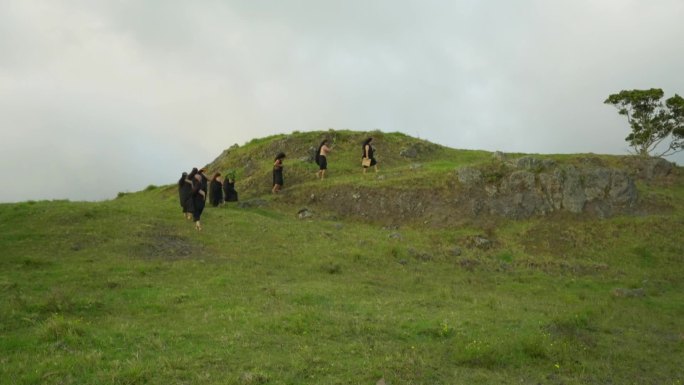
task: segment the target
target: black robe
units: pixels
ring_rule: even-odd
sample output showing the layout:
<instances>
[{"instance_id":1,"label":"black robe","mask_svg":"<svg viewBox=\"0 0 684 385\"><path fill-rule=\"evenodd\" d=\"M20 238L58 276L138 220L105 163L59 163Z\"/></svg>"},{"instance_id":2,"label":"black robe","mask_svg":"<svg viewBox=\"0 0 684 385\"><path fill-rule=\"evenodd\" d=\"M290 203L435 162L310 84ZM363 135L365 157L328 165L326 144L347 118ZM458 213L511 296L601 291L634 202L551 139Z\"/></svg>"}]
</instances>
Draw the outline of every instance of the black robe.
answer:
<instances>
[{"instance_id":1,"label":"black robe","mask_svg":"<svg viewBox=\"0 0 684 385\"><path fill-rule=\"evenodd\" d=\"M279 185L282 187L284 184L283 172L283 168L282 161L277 161L274 163L273 172L273 185Z\"/></svg>"},{"instance_id":2,"label":"black robe","mask_svg":"<svg viewBox=\"0 0 684 385\"><path fill-rule=\"evenodd\" d=\"M204 209L206 200L206 190L203 190L202 182L195 180L194 182L193 180L192 197L191 199L193 208L193 221L199 221L202 213Z\"/></svg>"},{"instance_id":3,"label":"black robe","mask_svg":"<svg viewBox=\"0 0 684 385\"><path fill-rule=\"evenodd\" d=\"M233 202L238 201L238 194L234 187L234 182L232 182L227 178L225 178L223 186L224 198L226 202Z\"/></svg>"},{"instance_id":4,"label":"black robe","mask_svg":"<svg viewBox=\"0 0 684 385\"><path fill-rule=\"evenodd\" d=\"M197 169L193 167L193 169L187 177L184 182L185 182L182 188L182 193L181 193L183 201L183 213L194 213L193 196L193 189L195 181L194 177L197 173Z\"/></svg>"},{"instance_id":5,"label":"black robe","mask_svg":"<svg viewBox=\"0 0 684 385\"><path fill-rule=\"evenodd\" d=\"M188 208L188 201L190 200L192 193L192 182L185 176L178 181L179 189L179 195L180 205L184 213L192 212L192 207Z\"/></svg>"},{"instance_id":6,"label":"black robe","mask_svg":"<svg viewBox=\"0 0 684 385\"><path fill-rule=\"evenodd\" d=\"M222 187L220 182L216 180L212 180L210 186L210 201L212 206L216 207L223 202L223 196Z\"/></svg>"}]
</instances>

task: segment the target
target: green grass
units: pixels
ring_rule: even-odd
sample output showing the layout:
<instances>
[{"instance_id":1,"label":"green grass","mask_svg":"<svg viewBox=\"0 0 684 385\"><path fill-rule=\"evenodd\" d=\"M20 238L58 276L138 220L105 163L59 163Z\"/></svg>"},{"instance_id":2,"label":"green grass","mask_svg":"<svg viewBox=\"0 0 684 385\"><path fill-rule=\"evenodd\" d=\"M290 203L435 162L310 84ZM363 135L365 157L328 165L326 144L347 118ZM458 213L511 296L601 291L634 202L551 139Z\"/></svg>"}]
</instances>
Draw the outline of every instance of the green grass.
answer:
<instances>
[{"instance_id":1,"label":"green grass","mask_svg":"<svg viewBox=\"0 0 684 385\"><path fill-rule=\"evenodd\" d=\"M663 184L638 184L640 196L655 209L652 214L593 219L563 213L522 221L485 219L456 227L405 225L397 228L336 218L322 211L309 220L296 219L299 207L287 198L325 191L347 191L369 187L376 189L449 189L457 167L478 166L487 178L497 178L506 166L486 152L447 149L398 134L372 133L379 149L382 173L361 176L357 153L365 134L345 130L259 138L216 159L210 171L236 169L241 200L261 196L269 206L242 210L235 205L206 209L203 219L204 231L199 233L181 215L174 187L147 186L142 192L121 194L116 200L93 203L46 201L0 205L0 384L374 384L381 378L392 384L683 384L681 364L684 359L684 244L684 183L679 179ZM313 178L317 166L298 158L325 135L334 141L330 179L322 182ZM291 155L286 162L286 193L276 198L259 195L268 191L271 155L281 149ZM399 149L417 145L422 151L416 160L399 157ZM566 164L579 161L571 155L540 155ZM616 157L597 156L608 164L619 164ZM479 236L492 242L478 245ZM511 160L524 154L508 154Z\"/></svg>"},{"instance_id":2,"label":"green grass","mask_svg":"<svg viewBox=\"0 0 684 385\"><path fill-rule=\"evenodd\" d=\"M550 384L649 383L677 384L682 382L684 294L681 242L673 241L673 231L682 231L681 215L589 221L577 219L504 222L487 236L497 240L494 248L483 250L467 246L469 238L484 231L476 228L442 229L401 228L395 231L360 223L296 219L296 210L283 205L268 209L208 208L204 217L205 232L198 233L181 217L173 189L152 188L111 201L98 203L40 202L0 205L0 373L3 383L222 384L372 384L382 377L390 384L546 383ZM645 289L645 296L622 297L611 294L615 288ZM448 252L454 245L463 249L459 257Z\"/></svg>"}]
</instances>

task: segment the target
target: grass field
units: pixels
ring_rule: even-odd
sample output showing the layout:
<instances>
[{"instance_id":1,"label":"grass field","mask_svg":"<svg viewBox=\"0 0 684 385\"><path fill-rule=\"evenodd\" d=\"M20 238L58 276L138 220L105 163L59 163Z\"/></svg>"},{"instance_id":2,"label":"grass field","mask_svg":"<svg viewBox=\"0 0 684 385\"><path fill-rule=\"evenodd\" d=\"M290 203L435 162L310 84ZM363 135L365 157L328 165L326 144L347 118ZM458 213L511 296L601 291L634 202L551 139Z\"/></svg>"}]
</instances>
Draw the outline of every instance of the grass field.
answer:
<instances>
[{"instance_id":1,"label":"grass field","mask_svg":"<svg viewBox=\"0 0 684 385\"><path fill-rule=\"evenodd\" d=\"M205 230L199 234L181 216L174 188L153 188L101 203L39 202L0 205L0 383L9 384L373 384L382 378L389 384L682 384L684 349L683 220L681 202L674 214L657 217L619 217L599 222L570 217L504 223L487 234L476 228L440 229L407 228L387 229L366 224L318 219L301 221L290 208L276 205L269 209L208 208L204 217ZM489 248L477 248L469 241L480 234L493 241Z\"/></svg>"},{"instance_id":2,"label":"grass field","mask_svg":"<svg viewBox=\"0 0 684 385\"><path fill-rule=\"evenodd\" d=\"M320 211L307 221L296 218L299 205L261 195L268 192L272 153L283 148L291 155L286 162L286 194L292 197L338 188L445 188L456 167L476 165L495 176L505 164L494 162L489 152L448 149L399 134L372 133L378 140L382 178L360 175L358 143L368 134L339 131L265 137L225 153L211 164L210 172L236 169L241 200L262 196L268 205L260 208L207 208L203 217L204 231L198 232L182 216L175 187L154 187L104 202L47 201L0 204L0 384L375 384L382 378L386 384L684 384L684 183L680 176L667 183L638 184L640 199L658 209L651 213L600 219L558 212L546 217L519 221L490 219L449 226L425 226L419 221L397 227L354 221ZM325 135L335 143L330 178L322 182L315 179L316 166L300 158ZM412 147L421 150L415 160L400 157L399 150ZM540 156L571 163L580 159L569 155ZM622 164L618 157L590 155L609 164Z\"/></svg>"}]
</instances>

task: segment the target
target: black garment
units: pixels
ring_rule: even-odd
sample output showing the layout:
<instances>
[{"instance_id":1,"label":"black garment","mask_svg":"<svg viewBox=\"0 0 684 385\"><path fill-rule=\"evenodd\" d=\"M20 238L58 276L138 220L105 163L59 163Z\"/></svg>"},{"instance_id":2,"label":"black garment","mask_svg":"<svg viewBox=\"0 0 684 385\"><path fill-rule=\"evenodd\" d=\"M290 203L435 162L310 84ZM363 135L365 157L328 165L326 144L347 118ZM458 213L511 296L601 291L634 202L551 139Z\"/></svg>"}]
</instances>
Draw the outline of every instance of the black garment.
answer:
<instances>
[{"instance_id":1,"label":"black garment","mask_svg":"<svg viewBox=\"0 0 684 385\"><path fill-rule=\"evenodd\" d=\"M225 178L223 186L224 198L226 202L233 202L238 201L238 194L234 187L234 182L232 182L227 178Z\"/></svg>"},{"instance_id":2,"label":"black garment","mask_svg":"<svg viewBox=\"0 0 684 385\"><path fill-rule=\"evenodd\" d=\"M192 201L193 185L191 179L184 179L181 187L179 192L181 204L181 206L183 209L183 213L189 213L193 212Z\"/></svg>"},{"instance_id":3,"label":"black garment","mask_svg":"<svg viewBox=\"0 0 684 385\"><path fill-rule=\"evenodd\" d=\"M205 173L200 173L202 186L203 191L207 192L208 190L208 178L203 174Z\"/></svg>"},{"instance_id":4,"label":"black garment","mask_svg":"<svg viewBox=\"0 0 684 385\"><path fill-rule=\"evenodd\" d=\"M188 195L184 194L183 188L185 184L185 181L187 177L187 173L183 172L181 177L178 182L179 203L182 208L184 208L185 201Z\"/></svg>"},{"instance_id":5,"label":"black garment","mask_svg":"<svg viewBox=\"0 0 684 385\"><path fill-rule=\"evenodd\" d=\"M275 164L274 163L273 172L273 185L275 186L276 184L282 186L284 185L283 172L283 168L282 163L283 162L279 161Z\"/></svg>"},{"instance_id":6,"label":"black garment","mask_svg":"<svg viewBox=\"0 0 684 385\"><path fill-rule=\"evenodd\" d=\"M202 182L195 180L193 184L192 195L191 199L193 208L193 219L195 222L200 220L200 218L205 206L206 196L206 190L202 190Z\"/></svg>"},{"instance_id":7,"label":"black garment","mask_svg":"<svg viewBox=\"0 0 684 385\"><path fill-rule=\"evenodd\" d=\"M327 170L327 157L324 155L319 155L318 162L320 171L321 170Z\"/></svg>"},{"instance_id":8,"label":"black garment","mask_svg":"<svg viewBox=\"0 0 684 385\"><path fill-rule=\"evenodd\" d=\"M212 206L216 207L223 202L223 196L222 187L220 182L216 180L212 180L210 186L210 201Z\"/></svg>"},{"instance_id":9,"label":"black garment","mask_svg":"<svg viewBox=\"0 0 684 385\"><path fill-rule=\"evenodd\" d=\"M369 144L367 144L368 148L368 158L372 159L371 160L371 162L370 166L374 166L377 164L377 160L374 157L374 147ZM364 158L366 157L366 153L365 149L366 145L364 145L362 149L362 158Z\"/></svg>"}]
</instances>

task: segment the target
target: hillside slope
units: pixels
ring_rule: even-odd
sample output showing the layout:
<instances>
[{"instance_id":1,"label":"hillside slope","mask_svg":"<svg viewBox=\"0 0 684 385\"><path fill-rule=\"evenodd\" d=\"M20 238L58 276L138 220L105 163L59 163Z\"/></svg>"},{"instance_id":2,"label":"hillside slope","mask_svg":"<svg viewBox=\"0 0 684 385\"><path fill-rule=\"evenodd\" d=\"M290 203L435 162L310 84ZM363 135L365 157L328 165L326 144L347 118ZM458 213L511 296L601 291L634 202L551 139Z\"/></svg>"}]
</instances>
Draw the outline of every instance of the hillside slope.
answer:
<instances>
[{"instance_id":1,"label":"hillside slope","mask_svg":"<svg viewBox=\"0 0 684 385\"><path fill-rule=\"evenodd\" d=\"M320 139L312 133L254 141L215 160L214 169L235 168L248 160L255 165L251 174L241 168L242 197L264 201L264 206L231 204L204 211L204 231L198 232L182 217L175 186L153 187L106 202L88 203L49 201L0 205L0 383L19 384L374 384L383 378L387 384L675 384L684 382L680 364L684 358L684 244L684 186L676 168L662 177L656 169L629 164L630 158L594 156L534 156L579 168L583 159L599 159L603 167L632 169L641 211L603 216L565 211L514 219L503 216L430 226L418 221L389 225L349 212L340 214L317 201L315 215L299 220L300 199L353 188L386 191L439 186L445 175L461 184L455 170L465 166L480 170L506 165L501 180L520 170L508 170L523 154L495 161L490 153L452 150L390 133L378 142L385 179L361 177L354 154L360 134L348 133L348 143L337 137L337 163L328 182L316 181L312 164L290 157L285 182L300 174L300 185L287 184L283 196L258 195L269 188L270 160L256 160L282 148L293 154ZM418 158L406 159L397 153L414 142L430 148ZM404 187L397 180L415 183Z\"/></svg>"}]
</instances>

